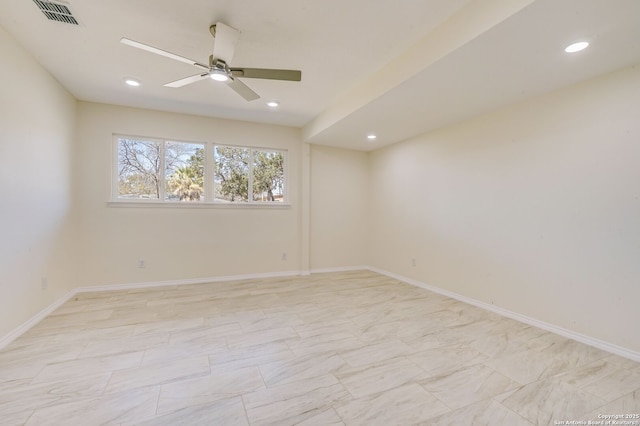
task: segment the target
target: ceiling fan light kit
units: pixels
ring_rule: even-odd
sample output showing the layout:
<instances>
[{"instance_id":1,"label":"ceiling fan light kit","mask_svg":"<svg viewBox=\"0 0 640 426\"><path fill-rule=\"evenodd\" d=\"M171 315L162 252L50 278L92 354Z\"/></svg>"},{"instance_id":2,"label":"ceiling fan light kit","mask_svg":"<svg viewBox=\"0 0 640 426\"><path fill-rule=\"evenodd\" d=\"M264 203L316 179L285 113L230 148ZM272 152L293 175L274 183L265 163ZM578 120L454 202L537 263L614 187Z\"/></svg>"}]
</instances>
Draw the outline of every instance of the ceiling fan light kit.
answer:
<instances>
[{"instance_id":1,"label":"ceiling fan light kit","mask_svg":"<svg viewBox=\"0 0 640 426\"><path fill-rule=\"evenodd\" d=\"M210 66L209 77L215 81L224 82L228 81L230 78L230 71L227 66L225 62L221 60L216 61L212 54L210 57Z\"/></svg>"},{"instance_id":2,"label":"ceiling fan light kit","mask_svg":"<svg viewBox=\"0 0 640 426\"><path fill-rule=\"evenodd\" d=\"M211 79L212 79L219 82L225 82L229 80L229 78L224 71L216 70L212 70L209 75Z\"/></svg>"},{"instance_id":3,"label":"ceiling fan light kit","mask_svg":"<svg viewBox=\"0 0 640 426\"><path fill-rule=\"evenodd\" d=\"M240 31L223 23L219 22L210 26L209 30L214 39L214 46L213 53L209 58L209 66L164 50L126 38L120 40L123 44L198 67L207 71L165 84L165 87L178 88L199 81L208 77L218 82L226 82L228 86L247 101L259 99L261 97L238 78L254 78L287 81L301 81L301 71L297 70L250 68L230 68L229 64L234 54L236 45L240 35Z\"/></svg>"}]
</instances>

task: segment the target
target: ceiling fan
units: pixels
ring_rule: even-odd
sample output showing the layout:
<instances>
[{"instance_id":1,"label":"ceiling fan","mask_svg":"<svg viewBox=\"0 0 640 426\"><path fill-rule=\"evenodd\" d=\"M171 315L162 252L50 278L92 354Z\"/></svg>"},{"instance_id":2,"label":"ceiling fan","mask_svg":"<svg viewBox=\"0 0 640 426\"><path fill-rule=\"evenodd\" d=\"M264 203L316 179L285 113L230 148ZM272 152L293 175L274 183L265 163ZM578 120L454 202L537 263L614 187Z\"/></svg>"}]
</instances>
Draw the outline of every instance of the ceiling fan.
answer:
<instances>
[{"instance_id":1,"label":"ceiling fan","mask_svg":"<svg viewBox=\"0 0 640 426\"><path fill-rule=\"evenodd\" d=\"M123 37L120 42L124 44L175 60L193 65L204 70L204 72L174 81L163 86L177 88L202 80L209 77L217 81L226 82L228 86L249 102L261 97L238 78L253 78L292 81L301 81L301 71L295 70L248 68L242 68L230 67L229 63L232 59L239 36L240 31L221 22L210 26L210 32L214 39L213 53L209 58L208 65L195 61L161 49Z\"/></svg>"}]
</instances>

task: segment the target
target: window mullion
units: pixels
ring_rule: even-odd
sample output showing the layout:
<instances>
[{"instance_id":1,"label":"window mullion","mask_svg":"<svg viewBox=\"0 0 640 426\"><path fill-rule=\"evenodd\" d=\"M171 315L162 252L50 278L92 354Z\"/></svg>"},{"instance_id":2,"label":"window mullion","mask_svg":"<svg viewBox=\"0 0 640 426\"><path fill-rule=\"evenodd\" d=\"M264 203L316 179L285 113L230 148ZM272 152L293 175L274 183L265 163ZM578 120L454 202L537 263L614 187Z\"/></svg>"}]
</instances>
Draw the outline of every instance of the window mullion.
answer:
<instances>
[{"instance_id":1,"label":"window mullion","mask_svg":"<svg viewBox=\"0 0 640 426\"><path fill-rule=\"evenodd\" d=\"M166 140L158 138L148 138L114 135L112 155L113 173L111 184L111 196L114 201L150 200L158 197L158 202L195 201L216 202L216 192L221 186L226 192L219 195L226 201L242 202L246 194L246 203L256 204L260 201L265 201L263 193L254 194L258 170L260 179L258 183L261 188L267 187L266 191L273 190L274 198L267 201L288 201L288 190L289 160L285 150L239 146L219 146L212 141L198 143ZM216 173L218 148L220 150L220 160L223 165L220 177ZM157 173L157 189L153 185L154 173ZM176 197L168 187L169 183L176 189ZM272 179L270 183L261 179ZM256 169L256 161L261 165ZM205 187L196 188L196 184ZM170 181L166 173L171 175ZM245 193L244 182L247 186ZM255 201L257 195L260 199Z\"/></svg>"}]
</instances>

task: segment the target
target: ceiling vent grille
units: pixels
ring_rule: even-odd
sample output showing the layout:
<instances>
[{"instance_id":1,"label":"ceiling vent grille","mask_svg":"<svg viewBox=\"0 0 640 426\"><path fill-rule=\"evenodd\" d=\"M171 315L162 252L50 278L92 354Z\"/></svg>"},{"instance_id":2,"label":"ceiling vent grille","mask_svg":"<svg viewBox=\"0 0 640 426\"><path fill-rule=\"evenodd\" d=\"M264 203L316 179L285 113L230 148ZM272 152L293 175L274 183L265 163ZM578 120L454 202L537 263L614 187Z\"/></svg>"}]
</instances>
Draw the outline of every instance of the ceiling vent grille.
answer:
<instances>
[{"instance_id":1,"label":"ceiling vent grille","mask_svg":"<svg viewBox=\"0 0 640 426\"><path fill-rule=\"evenodd\" d=\"M37 0L33 0L34 2L48 19L51 20L74 25L80 25L76 19L72 14L68 6L60 2L56 2Z\"/></svg>"}]
</instances>

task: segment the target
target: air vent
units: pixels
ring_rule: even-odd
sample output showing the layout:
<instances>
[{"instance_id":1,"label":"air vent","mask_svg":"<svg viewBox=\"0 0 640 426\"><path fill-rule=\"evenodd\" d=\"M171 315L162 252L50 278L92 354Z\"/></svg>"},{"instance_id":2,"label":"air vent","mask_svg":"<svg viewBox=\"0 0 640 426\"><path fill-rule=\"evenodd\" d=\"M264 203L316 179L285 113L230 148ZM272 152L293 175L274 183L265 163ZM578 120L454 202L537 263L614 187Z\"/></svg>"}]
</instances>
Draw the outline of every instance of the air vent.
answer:
<instances>
[{"instance_id":1,"label":"air vent","mask_svg":"<svg viewBox=\"0 0 640 426\"><path fill-rule=\"evenodd\" d=\"M37 0L33 0L34 2L48 19L51 20L74 25L79 25L78 21L75 18L66 4L60 2L56 2Z\"/></svg>"}]
</instances>

